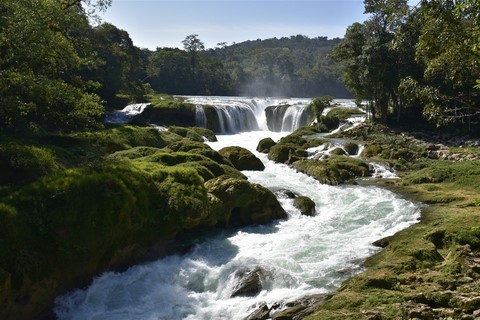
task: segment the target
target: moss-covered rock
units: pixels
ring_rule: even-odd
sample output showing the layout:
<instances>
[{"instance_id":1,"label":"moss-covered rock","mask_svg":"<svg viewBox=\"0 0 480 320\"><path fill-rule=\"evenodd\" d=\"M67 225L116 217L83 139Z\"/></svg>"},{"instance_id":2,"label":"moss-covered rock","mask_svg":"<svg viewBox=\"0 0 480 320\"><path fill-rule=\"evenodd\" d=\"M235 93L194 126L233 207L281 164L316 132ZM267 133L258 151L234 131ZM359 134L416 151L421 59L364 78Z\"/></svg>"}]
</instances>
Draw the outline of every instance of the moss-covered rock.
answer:
<instances>
[{"instance_id":1,"label":"moss-covered rock","mask_svg":"<svg viewBox=\"0 0 480 320\"><path fill-rule=\"evenodd\" d=\"M149 100L152 103L144 109L143 113L135 117L131 121L142 122L147 122L166 126L173 125L188 127L192 127L196 125L195 114L196 110L194 104L186 103L181 99L156 99L150 96ZM142 118L142 121L139 120L135 118Z\"/></svg>"},{"instance_id":2,"label":"moss-covered rock","mask_svg":"<svg viewBox=\"0 0 480 320\"><path fill-rule=\"evenodd\" d=\"M346 151L343 149L339 147L336 148L330 151L331 154L334 155L347 155Z\"/></svg>"},{"instance_id":3,"label":"moss-covered rock","mask_svg":"<svg viewBox=\"0 0 480 320\"><path fill-rule=\"evenodd\" d=\"M190 140L185 139L171 144L164 150L170 150L176 152L187 152L199 154L207 157L215 161L220 164L224 164L229 165L233 167L232 163L227 159L221 155L221 154L214 150L205 143L190 141Z\"/></svg>"},{"instance_id":4,"label":"moss-covered rock","mask_svg":"<svg viewBox=\"0 0 480 320\"><path fill-rule=\"evenodd\" d=\"M343 156L335 156L325 160L305 159L298 161L293 164L294 168L313 177L323 184L335 185L353 182L356 177L365 177L370 176L369 168L367 163L359 159Z\"/></svg>"},{"instance_id":5,"label":"moss-covered rock","mask_svg":"<svg viewBox=\"0 0 480 320\"><path fill-rule=\"evenodd\" d=\"M304 196L299 196L294 199L293 205L299 210L302 215L313 216L316 212L315 208L316 206L315 202L308 197Z\"/></svg>"},{"instance_id":6,"label":"moss-covered rock","mask_svg":"<svg viewBox=\"0 0 480 320\"><path fill-rule=\"evenodd\" d=\"M261 171L265 169L265 167L260 159L259 159L252 153L248 150L244 148L236 146L232 146L230 147L226 147L219 150L219 153L230 161L236 169L241 170L248 170Z\"/></svg>"},{"instance_id":7,"label":"moss-covered rock","mask_svg":"<svg viewBox=\"0 0 480 320\"><path fill-rule=\"evenodd\" d=\"M103 130L78 133L73 135L73 137L82 141L82 149L89 153L85 155L87 159L98 158L103 156L120 150L124 150L138 146L147 146L159 148L167 146L167 142L159 131L152 127L139 127L127 125L114 125ZM179 140L182 137L177 136Z\"/></svg>"},{"instance_id":8,"label":"moss-covered rock","mask_svg":"<svg viewBox=\"0 0 480 320\"><path fill-rule=\"evenodd\" d=\"M268 138L261 139L258 144L256 149L258 152L267 153L268 153L273 146L277 144L276 143L272 138L268 137Z\"/></svg>"},{"instance_id":9,"label":"moss-covered rock","mask_svg":"<svg viewBox=\"0 0 480 320\"><path fill-rule=\"evenodd\" d=\"M290 164L308 155L305 150L303 150L296 146L292 144L277 144L271 148L268 154L268 159L276 162Z\"/></svg>"},{"instance_id":10,"label":"moss-covered rock","mask_svg":"<svg viewBox=\"0 0 480 320\"><path fill-rule=\"evenodd\" d=\"M357 143L353 142L346 142L344 145L344 150L350 155L355 155L357 154L359 149L359 145Z\"/></svg>"},{"instance_id":11,"label":"moss-covered rock","mask_svg":"<svg viewBox=\"0 0 480 320\"><path fill-rule=\"evenodd\" d=\"M0 145L0 185L21 184L31 182L43 176L57 171L66 167L65 166L53 150L47 147L41 147L33 145L28 145L12 142Z\"/></svg>"},{"instance_id":12,"label":"moss-covered rock","mask_svg":"<svg viewBox=\"0 0 480 320\"><path fill-rule=\"evenodd\" d=\"M260 185L251 183L245 180L226 177L224 176L208 181L205 185L210 195L211 208L213 216L218 217L220 223L227 226L238 226L252 224L259 224L268 223L275 219L281 219L287 217L286 213L280 205L272 192Z\"/></svg>"},{"instance_id":13,"label":"moss-covered rock","mask_svg":"<svg viewBox=\"0 0 480 320\"><path fill-rule=\"evenodd\" d=\"M365 112L357 108L356 108L355 108L335 107L337 108L332 108L327 114L328 117L335 117L341 120L345 120L355 115L363 115L366 113Z\"/></svg>"},{"instance_id":14,"label":"moss-covered rock","mask_svg":"<svg viewBox=\"0 0 480 320\"><path fill-rule=\"evenodd\" d=\"M169 131L188 139L194 141L202 142L206 139L209 141L217 141L216 134L215 136L214 132L208 129L195 127L186 127L170 126L168 129Z\"/></svg>"}]
</instances>

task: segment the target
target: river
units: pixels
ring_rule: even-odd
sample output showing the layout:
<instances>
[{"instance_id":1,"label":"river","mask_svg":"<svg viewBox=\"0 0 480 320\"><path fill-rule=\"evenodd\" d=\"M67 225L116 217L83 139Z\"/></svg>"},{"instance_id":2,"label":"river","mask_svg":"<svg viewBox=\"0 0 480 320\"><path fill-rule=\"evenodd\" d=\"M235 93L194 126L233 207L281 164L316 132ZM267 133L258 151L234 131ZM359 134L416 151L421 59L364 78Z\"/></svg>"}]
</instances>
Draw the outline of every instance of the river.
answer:
<instances>
[{"instance_id":1,"label":"river","mask_svg":"<svg viewBox=\"0 0 480 320\"><path fill-rule=\"evenodd\" d=\"M419 207L389 191L373 186L334 186L322 185L313 179L286 166L269 161L265 155L255 151L258 141L266 136L278 140L290 131L268 132L263 111L266 105L287 103L289 100L257 99L253 104L250 98L188 97L191 102L199 104L214 104L217 100L222 109L228 109L229 104L236 108L243 103L253 111L256 123L245 126L244 122L236 122L244 126L238 130L227 123L232 118L224 117L224 134L218 134L218 142L207 142L211 147L217 150L225 146L234 145L242 146L252 151L264 162L266 169L262 171L243 171L250 181L261 184L276 192L282 205L288 214L288 219L261 226L253 226L199 238L187 254L170 256L154 262L134 266L121 273L108 272L96 278L88 288L80 289L57 298L55 310L58 319L163 319L167 320L186 319L243 319L261 303L287 302L306 295L330 292L338 288L343 281L362 270L361 264L366 258L379 250L371 243L416 223L419 217ZM230 297L235 281L234 273L238 270L249 270L260 266L266 273L260 294L253 297ZM310 197L316 204L316 215L312 217L302 215L293 206L293 200L285 196L280 190L289 190L296 194ZM302 104L308 103L308 99L297 99L289 101L301 112ZM353 106L351 101L337 101L346 106ZM288 124L292 131L296 126Z\"/></svg>"}]
</instances>

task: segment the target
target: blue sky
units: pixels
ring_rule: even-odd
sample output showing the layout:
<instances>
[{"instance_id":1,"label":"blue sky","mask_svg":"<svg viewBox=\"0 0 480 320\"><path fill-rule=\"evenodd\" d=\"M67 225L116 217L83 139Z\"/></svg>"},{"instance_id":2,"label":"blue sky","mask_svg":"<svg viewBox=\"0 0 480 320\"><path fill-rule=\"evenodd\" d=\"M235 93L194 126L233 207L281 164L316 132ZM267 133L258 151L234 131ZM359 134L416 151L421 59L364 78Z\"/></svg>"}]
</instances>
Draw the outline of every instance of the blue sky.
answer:
<instances>
[{"instance_id":1,"label":"blue sky","mask_svg":"<svg viewBox=\"0 0 480 320\"><path fill-rule=\"evenodd\" d=\"M309 37L326 36L330 38L343 37L346 28L354 22L362 22L367 18L363 13L364 9L362 0L312 0L308 1L270 0L213 0L209 1L191 0L179 0L175 1L159 0L113 0L112 6L102 15L103 21L109 22L128 32L137 47L153 49L157 47L182 47L181 41L188 35L197 33L207 48L215 47L218 42L237 43L248 40L263 39L301 34Z\"/></svg>"}]
</instances>

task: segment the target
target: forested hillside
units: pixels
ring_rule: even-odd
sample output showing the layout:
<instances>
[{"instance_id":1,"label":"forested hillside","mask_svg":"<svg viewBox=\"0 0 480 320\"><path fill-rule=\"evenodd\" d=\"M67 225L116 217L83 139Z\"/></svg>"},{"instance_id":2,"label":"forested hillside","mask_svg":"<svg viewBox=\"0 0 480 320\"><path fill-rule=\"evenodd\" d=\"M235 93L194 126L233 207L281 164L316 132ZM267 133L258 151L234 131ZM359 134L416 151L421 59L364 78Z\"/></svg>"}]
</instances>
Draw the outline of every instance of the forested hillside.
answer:
<instances>
[{"instance_id":1,"label":"forested hillside","mask_svg":"<svg viewBox=\"0 0 480 320\"><path fill-rule=\"evenodd\" d=\"M154 52L150 56L147 82L156 90L179 94L241 95L252 96L283 96L312 97L326 94L337 97L351 97L340 78L341 70L341 64L328 58L328 54L340 43L340 39L327 39L327 37L318 37L313 39L300 35L262 40L248 41L236 44L219 43L215 49L204 50L203 44L198 35L189 35L184 42L185 50L166 48L159 48Z\"/></svg>"}]
</instances>

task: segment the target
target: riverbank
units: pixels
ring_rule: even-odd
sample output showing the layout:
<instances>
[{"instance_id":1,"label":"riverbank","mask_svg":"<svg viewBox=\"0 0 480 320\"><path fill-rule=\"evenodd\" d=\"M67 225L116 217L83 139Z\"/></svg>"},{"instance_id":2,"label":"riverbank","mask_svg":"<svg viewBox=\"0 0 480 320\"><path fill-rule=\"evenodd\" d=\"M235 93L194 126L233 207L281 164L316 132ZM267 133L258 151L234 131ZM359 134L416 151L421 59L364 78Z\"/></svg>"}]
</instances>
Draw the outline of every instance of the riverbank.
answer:
<instances>
[{"instance_id":1,"label":"riverbank","mask_svg":"<svg viewBox=\"0 0 480 320\"><path fill-rule=\"evenodd\" d=\"M480 165L478 147L462 148L457 147L443 148L444 153L460 153L466 156L457 156L464 161L443 160L441 156L435 158L430 146L431 142L426 142L403 135L389 136L393 132L382 132L368 126L345 135L357 139L363 135L367 152L371 157L403 170L397 172L401 179L383 180L369 180L363 183L372 183L400 194L405 198L423 203L420 222L377 243L383 250L365 261L366 270L348 280L306 319L480 319L480 178Z\"/></svg>"}]
</instances>

